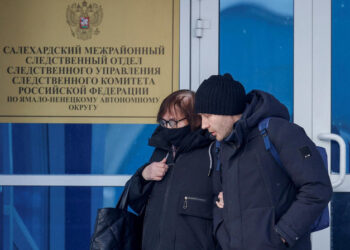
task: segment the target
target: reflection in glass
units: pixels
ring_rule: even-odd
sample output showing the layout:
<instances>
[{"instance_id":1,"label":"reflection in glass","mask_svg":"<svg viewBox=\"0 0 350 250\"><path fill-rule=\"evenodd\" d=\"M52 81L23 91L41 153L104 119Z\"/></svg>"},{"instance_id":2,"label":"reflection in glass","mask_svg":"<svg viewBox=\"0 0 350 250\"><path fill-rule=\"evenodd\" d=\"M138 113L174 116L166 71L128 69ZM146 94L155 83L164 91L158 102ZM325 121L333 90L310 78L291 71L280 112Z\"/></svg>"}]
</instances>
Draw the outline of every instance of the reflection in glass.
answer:
<instances>
[{"instance_id":1,"label":"reflection in glass","mask_svg":"<svg viewBox=\"0 0 350 250\"><path fill-rule=\"evenodd\" d=\"M98 208L107 207L114 207L122 191L122 187L26 187L0 187L0 249L13 249L9 247L14 245L14 249L49 249L53 250L72 249L89 249L89 240L92 234Z\"/></svg>"},{"instance_id":2,"label":"reflection in glass","mask_svg":"<svg viewBox=\"0 0 350 250\"><path fill-rule=\"evenodd\" d=\"M154 148L148 147L148 140L156 127L156 125L134 124L0 124L0 173L3 174L116 174L133 174L136 169L148 161Z\"/></svg>"},{"instance_id":3,"label":"reflection in glass","mask_svg":"<svg viewBox=\"0 0 350 250\"><path fill-rule=\"evenodd\" d=\"M230 72L234 78L242 82L246 88L247 92L253 89L260 89L271 93L287 106L291 115L293 110L293 0L275 0L269 1L247 0L220 0L220 74Z\"/></svg>"},{"instance_id":4,"label":"reflection in glass","mask_svg":"<svg viewBox=\"0 0 350 250\"><path fill-rule=\"evenodd\" d=\"M332 132L340 135L346 142L349 148L350 138L350 109L345 107L350 107L350 73L348 69L350 65L349 61L350 55L350 51L349 47L350 41L350 35L348 31L350 24L350 6L348 1L342 0L332 0L332 54L331 52L332 59L331 68L332 94L331 98L332 102ZM338 146L333 145L332 150L332 166L334 166L334 171L339 171L339 151ZM349 160L347 163L347 172L349 172ZM348 153L348 159L349 157L349 151Z\"/></svg>"},{"instance_id":5,"label":"reflection in glass","mask_svg":"<svg viewBox=\"0 0 350 250\"><path fill-rule=\"evenodd\" d=\"M340 135L345 141L347 145L347 173L349 173L349 166L350 126L350 77L349 66L350 50L349 46L350 42L350 33L348 32L350 24L350 6L349 1L341 0L332 0L332 16L331 23L332 27L331 40L331 77L332 89L331 98L332 102L331 104L332 132ZM331 248L335 250L349 249L350 239L350 193L334 193L332 203L332 207ZM332 143L331 153L332 165L332 170L338 172L339 170L339 148L337 144Z\"/></svg>"}]
</instances>

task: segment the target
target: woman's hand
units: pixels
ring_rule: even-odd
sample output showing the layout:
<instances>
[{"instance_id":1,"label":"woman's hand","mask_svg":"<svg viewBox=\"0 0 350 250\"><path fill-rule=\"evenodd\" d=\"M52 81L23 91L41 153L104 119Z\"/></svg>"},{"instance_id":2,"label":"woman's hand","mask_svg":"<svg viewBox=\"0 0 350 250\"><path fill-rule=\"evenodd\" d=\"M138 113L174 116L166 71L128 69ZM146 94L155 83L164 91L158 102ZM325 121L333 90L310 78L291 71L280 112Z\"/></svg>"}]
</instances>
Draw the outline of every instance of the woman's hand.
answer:
<instances>
[{"instance_id":1,"label":"woman's hand","mask_svg":"<svg viewBox=\"0 0 350 250\"><path fill-rule=\"evenodd\" d=\"M219 201L216 201L216 205L220 208L223 208L224 207L224 203L223 192L220 192L218 196Z\"/></svg>"},{"instance_id":2,"label":"woman's hand","mask_svg":"<svg viewBox=\"0 0 350 250\"><path fill-rule=\"evenodd\" d=\"M158 181L162 180L166 173L168 169L168 165L166 163L166 156L162 161L158 162L154 162L145 167L142 173L142 177L146 180L148 181L152 180L154 181Z\"/></svg>"}]
</instances>

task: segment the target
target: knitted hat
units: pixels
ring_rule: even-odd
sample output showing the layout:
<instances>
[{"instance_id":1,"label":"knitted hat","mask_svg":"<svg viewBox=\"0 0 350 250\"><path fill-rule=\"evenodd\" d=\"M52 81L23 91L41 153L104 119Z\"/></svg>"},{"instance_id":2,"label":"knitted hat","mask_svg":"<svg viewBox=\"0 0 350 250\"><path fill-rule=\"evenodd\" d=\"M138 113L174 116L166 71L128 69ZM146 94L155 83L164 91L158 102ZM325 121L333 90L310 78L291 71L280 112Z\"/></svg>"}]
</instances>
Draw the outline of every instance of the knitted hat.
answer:
<instances>
[{"instance_id":1,"label":"knitted hat","mask_svg":"<svg viewBox=\"0 0 350 250\"><path fill-rule=\"evenodd\" d=\"M234 80L230 74L227 73L223 75L212 75L207 79L203 81L196 92L195 97L195 113L201 113L223 115L235 115L243 113L246 103L246 95L245 90L242 84L238 81Z\"/></svg>"}]
</instances>

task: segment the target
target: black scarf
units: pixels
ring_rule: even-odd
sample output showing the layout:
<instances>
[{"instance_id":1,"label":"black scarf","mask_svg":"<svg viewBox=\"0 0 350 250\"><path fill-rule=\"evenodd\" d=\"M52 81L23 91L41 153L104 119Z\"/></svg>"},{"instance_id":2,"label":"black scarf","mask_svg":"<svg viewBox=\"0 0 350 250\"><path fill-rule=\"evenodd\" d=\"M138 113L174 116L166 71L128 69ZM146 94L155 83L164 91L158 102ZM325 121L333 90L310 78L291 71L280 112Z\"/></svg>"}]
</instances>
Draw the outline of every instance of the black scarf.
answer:
<instances>
[{"instance_id":1,"label":"black scarf","mask_svg":"<svg viewBox=\"0 0 350 250\"><path fill-rule=\"evenodd\" d=\"M182 141L191 131L191 129L189 125L186 126L181 128L174 128L170 129L168 128L164 128L165 132L166 139L168 142L176 147L178 147L180 146Z\"/></svg>"}]
</instances>

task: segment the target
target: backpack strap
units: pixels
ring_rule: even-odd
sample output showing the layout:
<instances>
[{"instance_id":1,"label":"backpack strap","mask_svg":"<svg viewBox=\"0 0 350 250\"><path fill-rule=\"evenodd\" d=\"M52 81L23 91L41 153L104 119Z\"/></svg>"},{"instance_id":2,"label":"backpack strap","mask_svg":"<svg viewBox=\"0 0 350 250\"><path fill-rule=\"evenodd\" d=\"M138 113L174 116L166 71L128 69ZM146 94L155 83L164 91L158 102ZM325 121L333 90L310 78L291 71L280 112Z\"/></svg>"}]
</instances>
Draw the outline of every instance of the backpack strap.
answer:
<instances>
[{"instance_id":1,"label":"backpack strap","mask_svg":"<svg viewBox=\"0 0 350 250\"><path fill-rule=\"evenodd\" d=\"M281 161L278 153L275 147L271 142L268 135L267 130L267 129L269 125L270 117L268 117L259 122L258 126L259 128L260 133L263 137L265 147L267 151L269 151L276 162L282 169L283 167L283 165Z\"/></svg>"},{"instance_id":2,"label":"backpack strap","mask_svg":"<svg viewBox=\"0 0 350 250\"><path fill-rule=\"evenodd\" d=\"M267 151L269 151L276 162L282 169L283 167L283 165L280 159L280 157L275 147L270 140L267 131L271 117L268 117L259 122L258 126L260 134L262 135L264 142L265 147ZM219 171L221 163L220 164L219 154L221 145L219 141L216 141L215 144L215 151L217 160L216 171Z\"/></svg>"},{"instance_id":3,"label":"backpack strap","mask_svg":"<svg viewBox=\"0 0 350 250\"><path fill-rule=\"evenodd\" d=\"M283 168L283 165L281 161L278 153L275 147L271 142L268 135L267 130L267 129L269 125L270 117L268 117L259 122L259 124L258 125L260 134L263 136L264 143L266 150L270 152L277 164L282 168ZM215 144L215 152L217 161L216 170L217 171L221 170L220 169L221 161L220 163L219 154L221 145L220 141L216 141Z\"/></svg>"},{"instance_id":4,"label":"backpack strap","mask_svg":"<svg viewBox=\"0 0 350 250\"><path fill-rule=\"evenodd\" d=\"M265 147L267 151L269 151L279 166L284 169L278 153L276 149L272 143L271 142L268 136L267 129L271 118L269 117L261 121L260 121L258 126L259 128L260 133L263 137ZM311 225L310 232L313 232L321 230L325 228L329 227L329 209L327 205L323 210L321 215L317 218L315 222ZM320 147L316 146L321 156L325 166L328 171L327 160L327 154L325 148Z\"/></svg>"}]
</instances>

